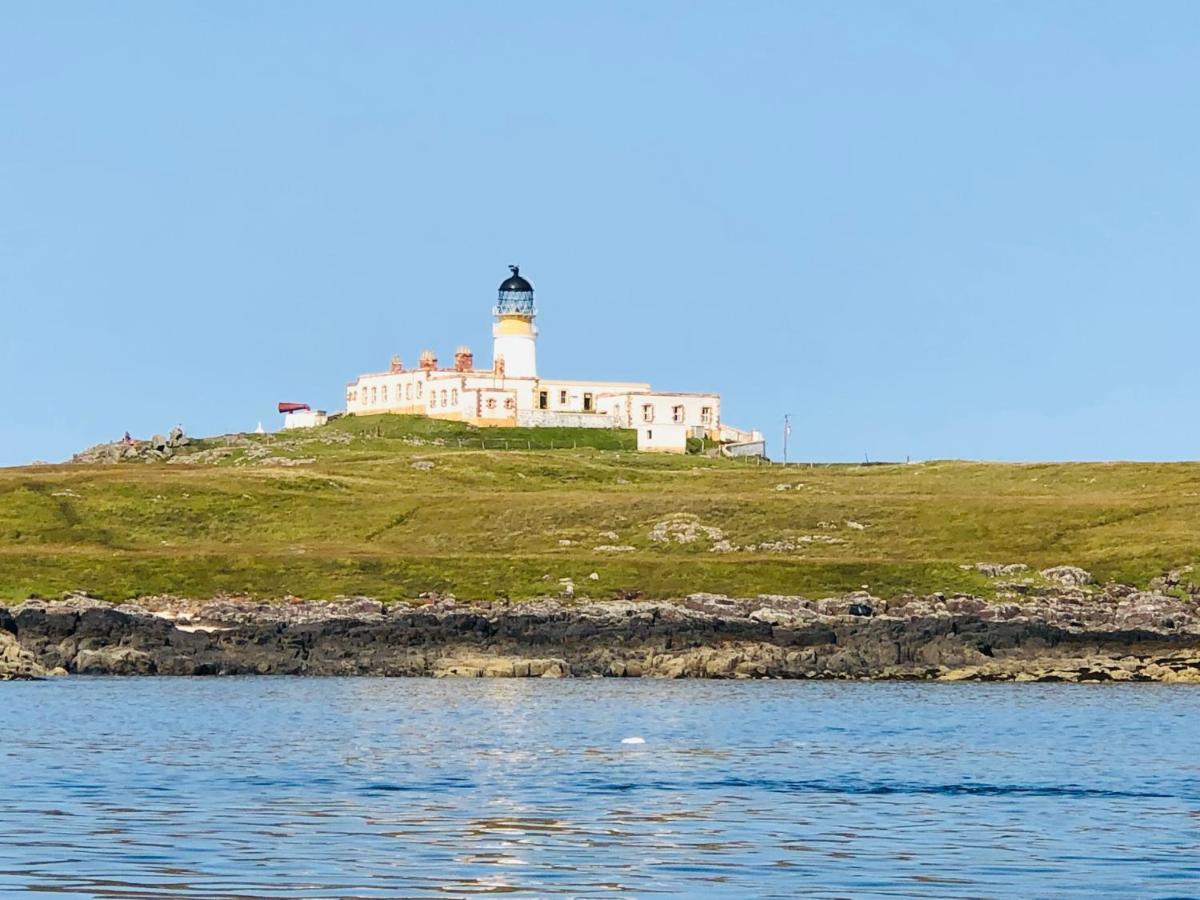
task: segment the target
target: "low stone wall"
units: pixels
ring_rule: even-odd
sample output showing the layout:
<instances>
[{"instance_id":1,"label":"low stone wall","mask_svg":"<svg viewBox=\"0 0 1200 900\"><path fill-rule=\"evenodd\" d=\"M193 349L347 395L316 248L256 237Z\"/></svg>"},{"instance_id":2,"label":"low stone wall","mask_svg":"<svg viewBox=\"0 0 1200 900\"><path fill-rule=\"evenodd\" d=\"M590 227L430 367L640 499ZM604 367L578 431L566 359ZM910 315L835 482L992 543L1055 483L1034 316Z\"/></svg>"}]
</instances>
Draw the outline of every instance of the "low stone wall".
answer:
<instances>
[{"instance_id":1,"label":"low stone wall","mask_svg":"<svg viewBox=\"0 0 1200 900\"><path fill-rule=\"evenodd\" d=\"M516 424L521 427L606 428L618 428L622 425L617 417L610 414L561 412L548 410L517 410Z\"/></svg>"},{"instance_id":2,"label":"low stone wall","mask_svg":"<svg viewBox=\"0 0 1200 900\"><path fill-rule=\"evenodd\" d=\"M766 448L765 441L753 441L749 442L733 443L721 445L721 451L724 456L733 457L765 457L766 453Z\"/></svg>"}]
</instances>

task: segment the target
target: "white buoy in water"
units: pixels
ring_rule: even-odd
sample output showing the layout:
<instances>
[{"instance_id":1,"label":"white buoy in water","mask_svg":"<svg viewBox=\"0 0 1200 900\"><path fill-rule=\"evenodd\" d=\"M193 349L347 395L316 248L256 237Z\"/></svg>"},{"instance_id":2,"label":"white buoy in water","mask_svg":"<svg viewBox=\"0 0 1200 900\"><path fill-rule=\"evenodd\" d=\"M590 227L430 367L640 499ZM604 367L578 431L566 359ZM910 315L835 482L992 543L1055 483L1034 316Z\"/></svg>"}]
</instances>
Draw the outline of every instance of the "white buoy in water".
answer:
<instances>
[{"instance_id":1,"label":"white buoy in water","mask_svg":"<svg viewBox=\"0 0 1200 900\"><path fill-rule=\"evenodd\" d=\"M622 739L621 743L628 745L638 745L645 744L644 738L637 736L630 736Z\"/></svg>"}]
</instances>

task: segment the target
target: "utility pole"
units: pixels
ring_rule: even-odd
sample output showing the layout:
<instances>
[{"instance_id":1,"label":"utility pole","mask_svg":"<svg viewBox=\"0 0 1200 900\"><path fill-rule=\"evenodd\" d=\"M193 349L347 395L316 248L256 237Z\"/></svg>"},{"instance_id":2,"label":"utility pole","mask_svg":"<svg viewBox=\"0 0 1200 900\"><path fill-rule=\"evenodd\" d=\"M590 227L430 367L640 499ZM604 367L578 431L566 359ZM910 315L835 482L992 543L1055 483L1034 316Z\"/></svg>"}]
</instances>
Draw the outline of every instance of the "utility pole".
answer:
<instances>
[{"instance_id":1,"label":"utility pole","mask_svg":"<svg viewBox=\"0 0 1200 900\"><path fill-rule=\"evenodd\" d=\"M784 414L784 421L783 446L783 461L786 466L788 460L788 441L790 434L790 414Z\"/></svg>"}]
</instances>

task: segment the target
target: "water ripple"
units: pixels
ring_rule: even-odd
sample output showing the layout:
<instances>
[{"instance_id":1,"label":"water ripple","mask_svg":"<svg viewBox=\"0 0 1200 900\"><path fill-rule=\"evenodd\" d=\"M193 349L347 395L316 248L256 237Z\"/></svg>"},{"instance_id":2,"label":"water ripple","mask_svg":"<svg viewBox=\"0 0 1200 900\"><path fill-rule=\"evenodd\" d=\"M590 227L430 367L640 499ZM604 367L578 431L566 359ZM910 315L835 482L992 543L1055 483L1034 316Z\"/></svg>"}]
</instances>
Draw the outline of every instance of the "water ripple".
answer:
<instances>
[{"instance_id":1,"label":"water ripple","mask_svg":"<svg viewBox=\"0 0 1200 900\"><path fill-rule=\"evenodd\" d=\"M0 803L0 896L31 891L90 897L259 898L517 895L840 896L1195 896L1200 894L1200 782L1194 748L1200 735L1200 692L1113 687L1076 692L1059 686L608 682L508 682L248 679L80 679L3 686Z\"/></svg>"}]
</instances>

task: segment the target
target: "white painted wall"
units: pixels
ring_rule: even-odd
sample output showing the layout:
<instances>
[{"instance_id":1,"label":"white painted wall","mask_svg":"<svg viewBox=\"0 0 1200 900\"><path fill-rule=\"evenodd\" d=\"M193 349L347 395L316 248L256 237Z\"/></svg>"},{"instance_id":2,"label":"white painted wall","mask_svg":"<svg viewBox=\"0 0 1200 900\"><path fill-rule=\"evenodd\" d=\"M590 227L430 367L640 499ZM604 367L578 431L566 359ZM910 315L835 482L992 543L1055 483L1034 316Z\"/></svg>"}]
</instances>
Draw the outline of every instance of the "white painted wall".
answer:
<instances>
[{"instance_id":1,"label":"white painted wall","mask_svg":"<svg viewBox=\"0 0 1200 900\"><path fill-rule=\"evenodd\" d=\"M601 398L600 410L619 417L629 427L639 427L643 425L683 425L692 428L702 428L712 437L720 427L720 396L715 394L660 393L646 391L611 395Z\"/></svg>"},{"instance_id":2,"label":"white painted wall","mask_svg":"<svg viewBox=\"0 0 1200 900\"><path fill-rule=\"evenodd\" d=\"M650 391L649 384L639 383L575 380L555 380L539 379L537 387L538 392L546 391L547 399L546 410L562 412L584 412L613 414L612 405L604 403L613 393L646 392ZM589 396L591 401L590 409L587 408Z\"/></svg>"},{"instance_id":3,"label":"white painted wall","mask_svg":"<svg viewBox=\"0 0 1200 900\"><path fill-rule=\"evenodd\" d=\"M482 387L472 392L472 407L470 413L471 417L477 417L482 420L514 420L517 414L517 395L515 391L499 387Z\"/></svg>"},{"instance_id":4,"label":"white painted wall","mask_svg":"<svg viewBox=\"0 0 1200 900\"><path fill-rule=\"evenodd\" d=\"M317 427L326 424L328 418L326 412L321 410L299 410L292 412L285 413L283 426L285 430Z\"/></svg>"},{"instance_id":5,"label":"white painted wall","mask_svg":"<svg viewBox=\"0 0 1200 900\"><path fill-rule=\"evenodd\" d=\"M503 358L505 377L536 377L536 328L532 334L499 334L500 323L493 328L494 337L493 356L494 362Z\"/></svg>"},{"instance_id":6,"label":"white painted wall","mask_svg":"<svg viewBox=\"0 0 1200 900\"><path fill-rule=\"evenodd\" d=\"M669 452L682 453L686 452L686 442L688 434L688 426L667 423L657 424L639 425L637 429L638 450L645 452Z\"/></svg>"},{"instance_id":7,"label":"white painted wall","mask_svg":"<svg viewBox=\"0 0 1200 900\"><path fill-rule=\"evenodd\" d=\"M529 417L527 413L577 414L578 427L638 427L642 425L683 425L690 429L703 428L709 437L730 440L758 437L721 426L719 394L656 393L643 384L619 382L569 380L542 380L512 376L506 369L506 377L500 378L490 371L414 370L366 374L346 388L346 408L349 413L370 414L390 411L432 415L503 420L521 415L524 422L565 423L569 420L553 416ZM584 412L585 398L591 396L591 412ZM544 411L539 404L543 391L548 402ZM681 410L682 420L676 421L676 408ZM646 407L650 408L650 421L646 421ZM590 415L601 421L593 424Z\"/></svg>"},{"instance_id":8,"label":"white painted wall","mask_svg":"<svg viewBox=\"0 0 1200 900\"><path fill-rule=\"evenodd\" d=\"M749 442L732 443L723 445L721 451L725 456L736 457L746 456L751 457L766 457L765 441L761 439Z\"/></svg>"}]
</instances>

